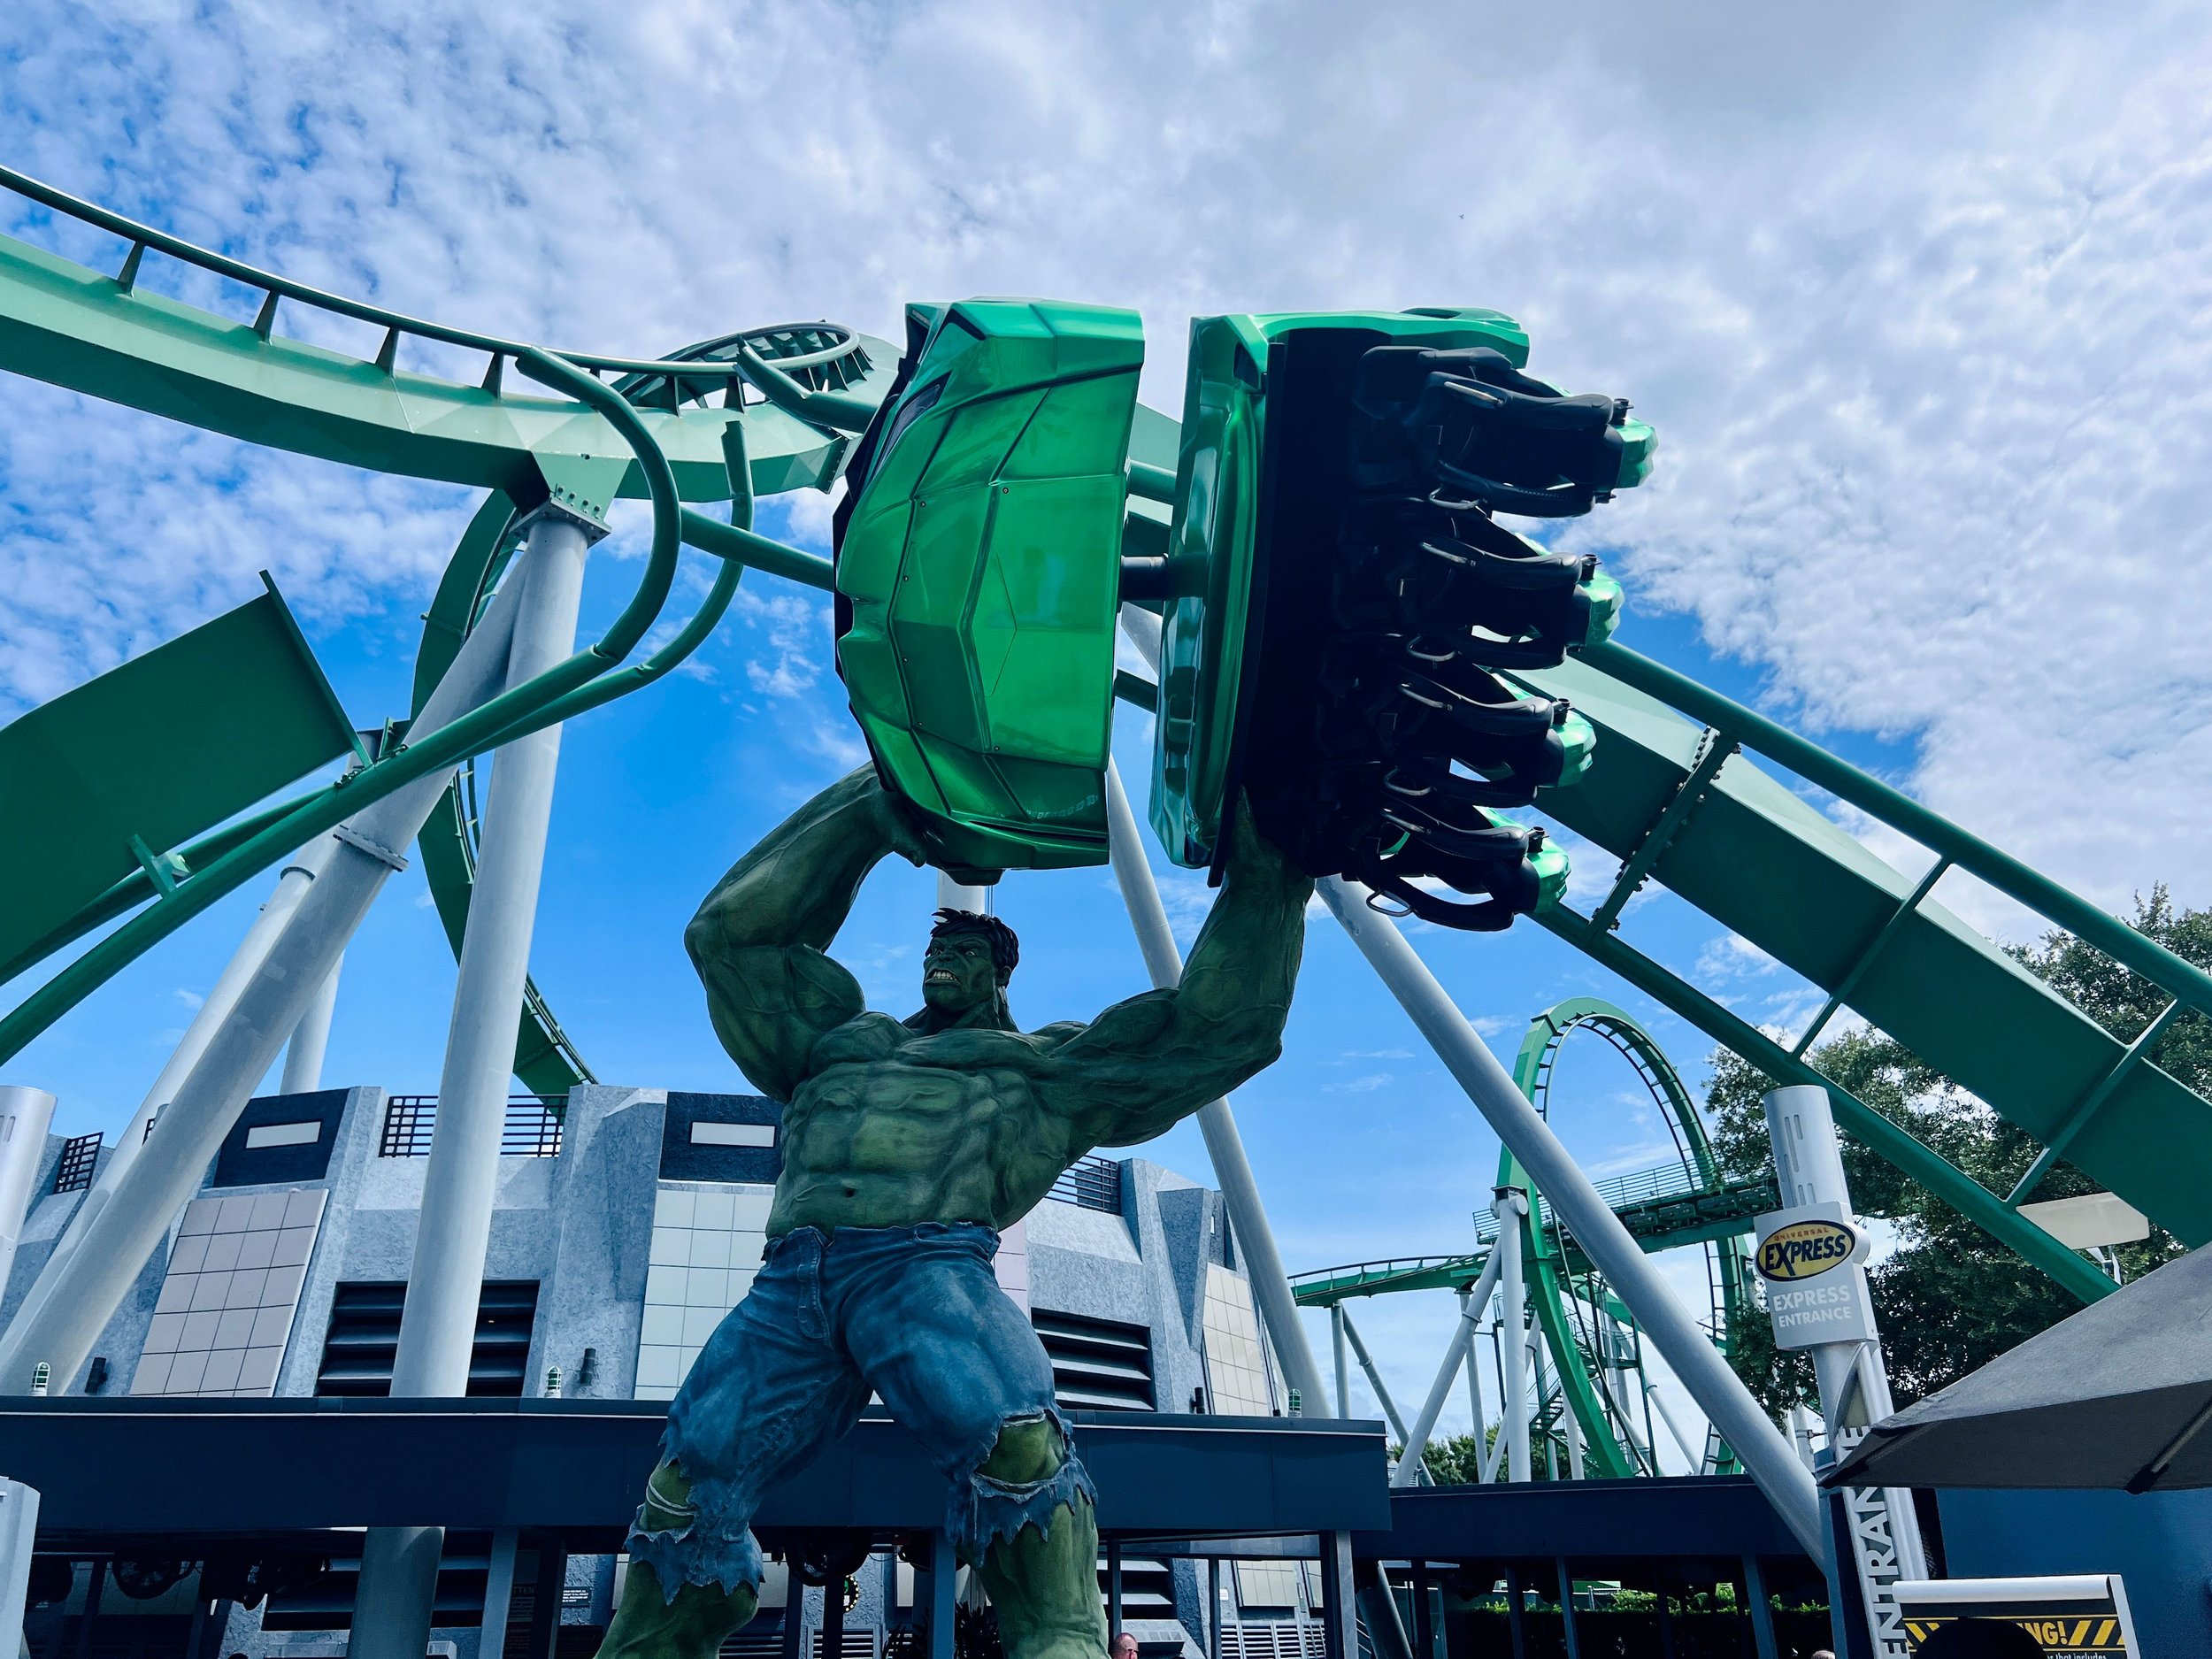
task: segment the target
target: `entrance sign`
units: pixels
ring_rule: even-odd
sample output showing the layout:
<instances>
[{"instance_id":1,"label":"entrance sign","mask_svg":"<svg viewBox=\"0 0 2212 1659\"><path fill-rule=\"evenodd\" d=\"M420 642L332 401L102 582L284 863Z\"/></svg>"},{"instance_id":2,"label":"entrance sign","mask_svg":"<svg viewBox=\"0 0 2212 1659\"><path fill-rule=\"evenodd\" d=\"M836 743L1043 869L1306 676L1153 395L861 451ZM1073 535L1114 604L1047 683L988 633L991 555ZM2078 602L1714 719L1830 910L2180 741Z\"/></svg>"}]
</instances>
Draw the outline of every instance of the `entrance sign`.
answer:
<instances>
[{"instance_id":1,"label":"entrance sign","mask_svg":"<svg viewBox=\"0 0 2212 1659\"><path fill-rule=\"evenodd\" d=\"M1863 1268L1869 1241L1839 1202L1819 1202L1769 1213L1755 1219L1755 1267L1764 1284L1767 1307L1773 1322L1778 1348L1799 1350L1829 1343L1872 1341L1876 1334L1872 1306Z\"/></svg>"},{"instance_id":2,"label":"entrance sign","mask_svg":"<svg viewBox=\"0 0 2212 1659\"><path fill-rule=\"evenodd\" d=\"M2136 1644L2122 1578L2117 1575L2089 1575L1899 1582L1893 1590L1903 1614L1913 1652L1917 1652L1942 1627L1963 1617L2016 1624L2036 1640L2047 1659L2137 1659L2143 1650Z\"/></svg>"}]
</instances>

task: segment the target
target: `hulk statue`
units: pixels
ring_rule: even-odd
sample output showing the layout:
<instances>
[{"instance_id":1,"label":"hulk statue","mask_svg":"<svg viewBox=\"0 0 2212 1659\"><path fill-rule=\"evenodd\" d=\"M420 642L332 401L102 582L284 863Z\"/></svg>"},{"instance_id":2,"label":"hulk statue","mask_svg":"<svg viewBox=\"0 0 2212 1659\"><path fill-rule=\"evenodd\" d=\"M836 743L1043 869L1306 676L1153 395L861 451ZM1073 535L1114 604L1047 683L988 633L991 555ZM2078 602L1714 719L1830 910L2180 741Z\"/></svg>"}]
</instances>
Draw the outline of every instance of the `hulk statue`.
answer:
<instances>
[{"instance_id":1,"label":"hulk statue","mask_svg":"<svg viewBox=\"0 0 2212 1659\"><path fill-rule=\"evenodd\" d=\"M1145 1142L1275 1059L1299 964L1310 884L1237 813L1225 884L1177 987L1133 997L1093 1021L1018 1030L1005 995L1018 949L1013 932L994 918L941 910L922 965L923 1009L903 1021L865 1010L858 982L826 954L868 872L888 852L925 863L921 843L868 768L818 795L743 858L703 902L686 934L718 1037L754 1087L783 1103L782 1154L764 1263L746 1299L717 1327L671 1405L663 1452L628 1539L631 1578L598 1659L708 1659L755 1612L764 1559L749 1526L764 1489L848 1431L873 1390L923 1443L952 1484L947 1529L993 1599L1009 1659L1098 1659L1106 1637L1095 1581L1094 1493L1055 1402L1049 1363L1037 1336L993 1276L999 1228L1028 1213L1065 1169L1093 1148Z\"/></svg>"}]
</instances>

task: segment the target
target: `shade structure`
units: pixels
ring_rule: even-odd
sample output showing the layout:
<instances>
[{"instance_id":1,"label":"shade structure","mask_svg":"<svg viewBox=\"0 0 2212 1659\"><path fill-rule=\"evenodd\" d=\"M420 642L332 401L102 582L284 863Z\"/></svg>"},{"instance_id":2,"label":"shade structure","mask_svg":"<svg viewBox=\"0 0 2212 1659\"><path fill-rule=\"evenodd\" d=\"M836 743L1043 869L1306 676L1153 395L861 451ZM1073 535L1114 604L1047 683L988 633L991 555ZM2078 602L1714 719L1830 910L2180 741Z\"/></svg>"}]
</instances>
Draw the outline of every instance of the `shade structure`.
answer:
<instances>
[{"instance_id":1,"label":"shade structure","mask_svg":"<svg viewBox=\"0 0 2212 1659\"><path fill-rule=\"evenodd\" d=\"M1953 1385L1876 1425L1866 1440L1826 1479L1829 1485L2028 1488L2120 1488L2134 1492L2212 1486L2212 1249L2200 1249L2169 1263L2052 1327Z\"/></svg>"}]
</instances>

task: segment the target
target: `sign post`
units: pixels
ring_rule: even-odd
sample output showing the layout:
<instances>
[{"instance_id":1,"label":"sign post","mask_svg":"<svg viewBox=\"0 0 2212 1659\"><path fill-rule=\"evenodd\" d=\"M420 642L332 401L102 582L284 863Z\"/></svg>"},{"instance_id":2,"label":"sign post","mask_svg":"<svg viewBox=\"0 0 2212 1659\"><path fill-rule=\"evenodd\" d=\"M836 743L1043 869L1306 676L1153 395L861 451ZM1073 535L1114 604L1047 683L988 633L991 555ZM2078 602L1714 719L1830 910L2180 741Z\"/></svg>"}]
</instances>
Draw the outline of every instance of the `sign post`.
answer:
<instances>
[{"instance_id":1,"label":"sign post","mask_svg":"<svg viewBox=\"0 0 2212 1659\"><path fill-rule=\"evenodd\" d=\"M1893 1409L1863 1268L1868 1240L1851 1217L1848 1192L1828 1096L1821 1087L1790 1086L1770 1092L1764 1101L1783 1209L1755 1219L1755 1263L1779 1348L1811 1350L1831 1455L1840 1460ZM1845 1523L1873 1654L1879 1659L1906 1659L1912 1645L1893 1588L1901 1580L1926 1578L1925 1563L1909 1493L1902 1489L1848 1487L1842 1492Z\"/></svg>"}]
</instances>

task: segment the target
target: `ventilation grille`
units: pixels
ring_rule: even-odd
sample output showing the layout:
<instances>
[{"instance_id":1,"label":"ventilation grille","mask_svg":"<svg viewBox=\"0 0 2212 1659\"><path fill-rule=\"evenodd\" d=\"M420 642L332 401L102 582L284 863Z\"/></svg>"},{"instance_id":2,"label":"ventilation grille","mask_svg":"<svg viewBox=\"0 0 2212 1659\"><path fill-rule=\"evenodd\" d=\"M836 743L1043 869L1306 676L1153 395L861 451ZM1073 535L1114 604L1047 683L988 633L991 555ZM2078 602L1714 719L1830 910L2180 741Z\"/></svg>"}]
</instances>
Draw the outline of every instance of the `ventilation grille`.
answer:
<instances>
[{"instance_id":1,"label":"ventilation grille","mask_svg":"<svg viewBox=\"0 0 2212 1659\"><path fill-rule=\"evenodd\" d=\"M1324 1659L1325 1649L1325 1628L1320 1623L1286 1619L1279 1621L1225 1621L1221 1627L1221 1659Z\"/></svg>"},{"instance_id":2,"label":"ventilation grille","mask_svg":"<svg viewBox=\"0 0 2212 1659\"><path fill-rule=\"evenodd\" d=\"M1153 1410L1155 1403L1149 1333L1145 1327L1050 1310L1033 1310L1031 1317L1051 1363L1056 1400L1063 1408Z\"/></svg>"},{"instance_id":3,"label":"ventilation grille","mask_svg":"<svg viewBox=\"0 0 2212 1659\"><path fill-rule=\"evenodd\" d=\"M321 1396L382 1397L388 1396L406 1286L403 1283L342 1283L336 1286L316 1391ZM481 1289L466 1393L472 1397L518 1397L522 1395L539 1289L535 1281L487 1282Z\"/></svg>"},{"instance_id":4,"label":"ventilation grille","mask_svg":"<svg viewBox=\"0 0 2212 1659\"><path fill-rule=\"evenodd\" d=\"M1177 1616L1172 1571L1167 1561L1125 1555L1123 1562L1123 1611L1125 1619L1173 1618ZM1098 1574L1102 1597L1110 1595L1110 1571L1102 1564Z\"/></svg>"}]
</instances>

